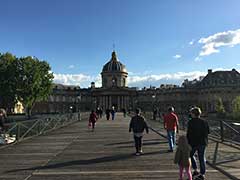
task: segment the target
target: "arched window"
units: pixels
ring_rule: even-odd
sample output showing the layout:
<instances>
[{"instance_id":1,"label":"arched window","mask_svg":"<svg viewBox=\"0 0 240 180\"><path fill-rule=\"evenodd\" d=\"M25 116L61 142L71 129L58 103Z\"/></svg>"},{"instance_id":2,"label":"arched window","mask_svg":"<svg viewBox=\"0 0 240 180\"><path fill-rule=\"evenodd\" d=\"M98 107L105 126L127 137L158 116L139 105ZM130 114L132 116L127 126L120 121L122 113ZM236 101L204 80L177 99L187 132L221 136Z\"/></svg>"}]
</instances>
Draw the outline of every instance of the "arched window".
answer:
<instances>
[{"instance_id":1,"label":"arched window","mask_svg":"<svg viewBox=\"0 0 240 180\"><path fill-rule=\"evenodd\" d=\"M117 79L118 78L114 77L112 79L112 86L115 87L116 87L117 83Z\"/></svg>"},{"instance_id":2,"label":"arched window","mask_svg":"<svg viewBox=\"0 0 240 180\"><path fill-rule=\"evenodd\" d=\"M107 82L107 78L103 78L103 85L106 86Z\"/></svg>"}]
</instances>

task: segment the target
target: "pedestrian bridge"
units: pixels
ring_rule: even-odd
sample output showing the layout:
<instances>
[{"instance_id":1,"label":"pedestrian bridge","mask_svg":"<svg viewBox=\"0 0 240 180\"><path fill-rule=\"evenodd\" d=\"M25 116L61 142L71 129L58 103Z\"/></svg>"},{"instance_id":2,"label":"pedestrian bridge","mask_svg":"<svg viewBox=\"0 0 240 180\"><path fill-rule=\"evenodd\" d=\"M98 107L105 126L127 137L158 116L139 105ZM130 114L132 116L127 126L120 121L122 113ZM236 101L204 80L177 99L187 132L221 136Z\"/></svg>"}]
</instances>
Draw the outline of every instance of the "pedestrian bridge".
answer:
<instances>
[{"instance_id":1,"label":"pedestrian bridge","mask_svg":"<svg viewBox=\"0 0 240 180\"><path fill-rule=\"evenodd\" d=\"M122 114L117 113L116 119L107 121L104 117L98 121L94 132L91 132L88 128L87 118L82 117L82 121L76 121L66 126L36 137L24 140L12 145L5 145L0 147L0 159L1 163L0 170L0 179L3 180L64 180L121 180L139 180L150 179L174 180L178 179L178 167L173 162L174 153L167 152L168 148L167 139L163 136L164 132L159 122L153 121L148 122L153 129L150 133L144 136L143 150L144 154L140 156L135 156L134 142L132 136L128 131L130 117L124 118ZM215 180L240 179L240 150L232 147L223 148L220 158L224 156L228 158L224 163L220 163L214 168L208 164L206 176L208 180ZM210 140L207 156L210 160L216 149L215 143ZM225 171L228 175L227 177Z\"/></svg>"}]
</instances>

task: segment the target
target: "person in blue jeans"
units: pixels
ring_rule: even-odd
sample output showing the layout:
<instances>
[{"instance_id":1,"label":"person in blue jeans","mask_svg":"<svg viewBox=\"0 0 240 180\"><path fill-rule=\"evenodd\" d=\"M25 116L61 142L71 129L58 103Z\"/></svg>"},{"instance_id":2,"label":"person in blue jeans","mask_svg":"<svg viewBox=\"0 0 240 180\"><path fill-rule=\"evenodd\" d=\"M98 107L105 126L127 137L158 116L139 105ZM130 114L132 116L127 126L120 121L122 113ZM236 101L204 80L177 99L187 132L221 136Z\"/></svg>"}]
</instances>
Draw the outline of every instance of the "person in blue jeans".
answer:
<instances>
[{"instance_id":1,"label":"person in blue jeans","mask_svg":"<svg viewBox=\"0 0 240 180\"><path fill-rule=\"evenodd\" d=\"M164 127L167 131L167 135L169 144L169 148L168 152L173 152L174 148L176 144L176 132L178 133L179 124L178 123L178 118L176 114L174 113L174 109L173 107L169 107L168 109L168 113L167 114L163 116L164 122Z\"/></svg>"},{"instance_id":2,"label":"person in blue jeans","mask_svg":"<svg viewBox=\"0 0 240 180\"><path fill-rule=\"evenodd\" d=\"M194 179L199 180L204 180L205 178L206 167L205 156L205 152L208 142L208 134L210 133L209 128L208 122L200 118L201 113L201 109L199 107L195 107L190 110L190 113L192 118L188 123L187 136L188 142L192 149L190 153L191 160L192 164L192 167L194 171L192 175ZM198 173L196 160L194 156L197 151L199 160L200 168L200 174L199 171Z\"/></svg>"},{"instance_id":3,"label":"person in blue jeans","mask_svg":"<svg viewBox=\"0 0 240 180\"><path fill-rule=\"evenodd\" d=\"M112 120L116 119L115 118L115 110L114 105L111 110Z\"/></svg>"}]
</instances>

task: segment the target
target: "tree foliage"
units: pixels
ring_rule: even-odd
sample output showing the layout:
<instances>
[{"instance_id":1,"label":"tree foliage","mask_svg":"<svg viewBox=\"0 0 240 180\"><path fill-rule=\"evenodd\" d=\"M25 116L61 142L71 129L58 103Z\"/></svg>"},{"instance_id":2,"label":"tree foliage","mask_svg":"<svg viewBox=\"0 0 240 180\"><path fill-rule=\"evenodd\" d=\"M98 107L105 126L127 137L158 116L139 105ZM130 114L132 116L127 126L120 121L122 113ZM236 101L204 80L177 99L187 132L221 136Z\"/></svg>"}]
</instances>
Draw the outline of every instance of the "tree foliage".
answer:
<instances>
[{"instance_id":1,"label":"tree foliage","mask_svg":"<svg viewBox=\"0 0 240 180\"><path fill-rule=\"evenodd\" d=\"M17 59L15 56L10 53L6 53L4 54L0 54L0 106L10 111L10 109L14 107L14 105L16 102L16 94L17 76L16 63Z\"/></svg>"},{"instance_id":2,"label":"tree foliage","mask_svg":"<svg viewBox=\"0 0 240 180\"><path fill-rule=\"evenodd\" d=\"M221 117L225 116L225 109L223 104L222 99L221 97L217 97L216 102L215 109L217 113L218 118L219 117Z\"/></svg>"},{"instance_id":3,"label":"tree foliage","mask_svg":"<svg viewBox=\"0 0 240 180\"><path fill-rule=\"evenodd\" d=\"M36 102L43 100L47 98L51 92L52 86L53 75L50 71L51 69L49 65L46 61L41 61L36 58L31 56L18 58L9 53L0 54L0 105L5 108L14 107L14 105L18 100L23 103L25 110L29 116L33 107Z\"/></svg>"},{"instance_id":4,"label":"tree foliage","mask_svg":"<svg viewBox=\"0 0 240 180\"><path fill-rule=\"evenodd\" d=\"M49 72L51 69L49 65L46 61L41 61L36 58L33 58L31 56L19 58L18 67L19 79L18 84L17 93L19 100L23 103L25 108L29 116L33 107L36 102L39 101L43 100L47 98L51 91L52 86L53 74Z\"/></svg>"},{"instance_id":5,"label":"tree foliage","mask_svg":"<svg viewBox=\"0 0 240 180\"><path fill-rule=\"evenodd\" d=\"M232 104L233 108L233 115L234 119L239 120L240 122L240 96L238 96L233 100Z\"/></svg>"}]
</instances>

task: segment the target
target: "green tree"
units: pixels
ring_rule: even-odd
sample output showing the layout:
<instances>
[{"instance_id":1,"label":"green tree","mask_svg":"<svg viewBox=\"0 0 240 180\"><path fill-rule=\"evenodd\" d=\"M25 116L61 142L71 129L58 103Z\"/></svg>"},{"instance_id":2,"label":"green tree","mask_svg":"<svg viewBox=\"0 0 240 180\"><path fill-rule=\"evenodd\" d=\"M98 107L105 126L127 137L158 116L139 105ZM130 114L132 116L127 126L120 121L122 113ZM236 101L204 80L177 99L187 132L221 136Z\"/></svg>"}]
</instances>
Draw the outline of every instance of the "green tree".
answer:
<instances>
[{"instance_id":1,"label":"green tree","mask_svg":"<svg viewBox=\"0 0 240 180\"><path fill-rule=\"evenodd\" d=\"M237 96L233 101L232 103L233 107L233 118L240 121L240 96Z\"/></svg>"},{"instance_id":2,"label":"green tree","mask_svg":"<svg viewBox=\"0 0 240 180\"><path fill-rule=\"evenodd\" d=\"M29 57L25 57L19 58L18 63L18 72L19 74L18 79L18 83L17 94L18 98L23 104L25 108L27 114L30 119L32 109L37 101L45 100L49 95L51 93L52 85L53 75L50 71L51 69L49 65L46 61L41 61L36 58L35 58L28 56Z\"/></svg>"},{"instance_id":3,"label":"green tree","mask_svg":"<svg viewBox=\"0 0 240 180\"><path fill-rule=\"evenodd\" d=\"M0 106L3 107L9 111L13 108L15 103L16 103L16 92L17 76L18 76L16 67L17 59L15 56L10 53L3 53L5 54L0 54Z\"/></svg>"},{"instance_id":4,"label":"green tree","mask_svg":"<svg viewBox=\"0 0 240 180\"><path fill-rule=\"evenodd\" d=\"M217 113L217 116L220 117L224 117L225 115L225 109L223 104L222 99L221 97L217 97L216 102L215 109Z\"/></svg>"}]
</instances>

